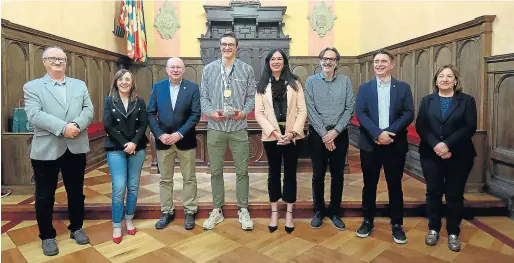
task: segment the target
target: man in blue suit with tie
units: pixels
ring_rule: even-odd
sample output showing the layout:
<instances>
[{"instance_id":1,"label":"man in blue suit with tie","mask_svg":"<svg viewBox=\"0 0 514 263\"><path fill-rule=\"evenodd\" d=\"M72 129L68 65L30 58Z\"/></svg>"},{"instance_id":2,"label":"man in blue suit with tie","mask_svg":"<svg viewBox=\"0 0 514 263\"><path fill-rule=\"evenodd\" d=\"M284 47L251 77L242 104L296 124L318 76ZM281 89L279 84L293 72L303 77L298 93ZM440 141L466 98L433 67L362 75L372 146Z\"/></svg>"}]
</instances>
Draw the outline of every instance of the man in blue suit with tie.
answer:
<instances>
[{"instance_id":1,"label":"man in blue suit with tie","mask_svg":"<svg viewBox=\"0 0 514 263\"><path fill-rule=\"evenodd\" d=\"M178 154L183 180L183 191L182 195L185 213L184 227L188 230L193 229L195 225L195 215L198 208L197 183L195 170L196 166L196 135L195 126L199 122L201 114L200 97L198 85L191 81L182 78L186 67L180 58L172 58L167 61L166 69L169 79L162 80L154 84L148 106L149 122L150 128L156 139L155 143L159 168L161 173L160 190L161 217L155 225L155 229L163 229L174 219L173 184L175 158Z\"/></svg>"},{"instance_id":2,"label":"man in blue suit with tie","mask_svg":"<svg viewBox=\"0 0 514 263\"><path fill-rule=\"evenodd\" d=\"M362 198L362 204L364 212L364 220L357 232L357 236L363 238L369 236L374 228L374 219L376 207L376 192L382 166L383 165L388 189L393 240L399 244L404 244L408 241L402 228L403 222L403 203L402 178L406 155L408 150L407 133L407 128L414 118L414 110L412 93L409 84L392 78L391 73L394 67L394 56L390 51L383 49L376 51L373 55L373 66L376 77L360 86L358 92L355 111L360 125L359 147L364 183Z\"/></svg>"}]
</instances>

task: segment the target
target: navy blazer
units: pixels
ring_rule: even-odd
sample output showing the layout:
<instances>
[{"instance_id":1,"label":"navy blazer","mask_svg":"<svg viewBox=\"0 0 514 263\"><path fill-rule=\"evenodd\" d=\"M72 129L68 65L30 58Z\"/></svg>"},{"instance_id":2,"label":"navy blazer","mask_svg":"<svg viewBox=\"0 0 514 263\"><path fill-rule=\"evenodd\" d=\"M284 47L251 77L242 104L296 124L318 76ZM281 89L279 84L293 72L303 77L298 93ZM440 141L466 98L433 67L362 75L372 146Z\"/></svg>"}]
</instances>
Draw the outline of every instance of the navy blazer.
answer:
<instances>
[{"instance_id":1,"label":"navy blazer","mask_svg":"<svg viewBox=\"0 0 514 263\"><path fill-rule=\"evenodd\" d=\"M176 132L182 134L183 138L176 143L177 148L181 150L188 150L196 147L196 134L195 127L199 121L201 116L200 95L198 85L191 81L183 79L180 85L180 89L177 98L174 110L171 104L170 89L170 83L169 79L164 79L154 84L148 106L148 115L150 130L154 134L156 143L156 150L163 150L168 149L172 146L163 144L158 138L165 133L170 134Z\"/></svg>"},{"instance_id":2,"label":"navy blazer","mask_svg":"<svg viewBox=\"0 0 514 263\"><path fill-rule=\"evenodd\" d=\"M422 99L416 121L416 129L421 139L419 149L420 157L438 157L433 149L438 143L443 142L447 145L452 155L452 159L468 159L476 156L476 152L472 140L477 128L477 112L475 99L471 96L460 92L456 92L448 109L445 118L442 117L439 94L437 92L426 96Z\"/></svg>"},{"instance_id":3,"label":"navy blazer","mask_svg":"<svg viewBox=\"0 0 514 263\"><path fill-rule=\"evenodd\" d=\"M407 152L408 148L407 137L407 128L414 119L414 111L413 98L410 86L406 83L393 78L391 78L390 98L389 119L390 126L383 130L379 128L378 96L377 89L377 81L375 78L363 84L359 88L356 103L356 115L360 125L359 148L362 150L371 152L375 150L378 145L375 142L383 131L388 131L396 134L393 144L400 152Z\"/></svg>"}]
</instances>

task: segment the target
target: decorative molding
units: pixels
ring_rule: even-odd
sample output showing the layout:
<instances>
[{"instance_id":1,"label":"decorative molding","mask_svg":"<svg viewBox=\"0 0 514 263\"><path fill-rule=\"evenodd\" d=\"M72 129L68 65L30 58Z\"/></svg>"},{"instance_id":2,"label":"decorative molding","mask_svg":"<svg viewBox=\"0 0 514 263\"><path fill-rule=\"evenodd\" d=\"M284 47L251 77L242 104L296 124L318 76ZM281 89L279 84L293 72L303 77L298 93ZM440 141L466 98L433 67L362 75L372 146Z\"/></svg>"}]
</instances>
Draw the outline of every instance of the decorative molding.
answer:
<instances>
[{"instance_id":1,"label":"decorative molding","mask_svg":"<svg viewBox=\"0 0 514 263\"><path fill-rule=\"evenodd\" d=\"M315 6L311 14L306 18L309 20L313 30L317 32L320 37L323 38L327 32L331 30L334 24L334 20L338 18L331 11L329 7L324 1Z\"/></svg>"},{"instance_id":2,"label":"decorative molding","mask_svg":"<svg viewBox=\"0 0 514 263\"><path fill-rule=\"evenodd\" d=\"M171 39L180 27L180 23L178 18L175 12L176 10L168 0L166 0L163 5L159 10L155 18L155 24L154 26L157 30L163 39L167 40Z\"/></svg>"}]
</instances>

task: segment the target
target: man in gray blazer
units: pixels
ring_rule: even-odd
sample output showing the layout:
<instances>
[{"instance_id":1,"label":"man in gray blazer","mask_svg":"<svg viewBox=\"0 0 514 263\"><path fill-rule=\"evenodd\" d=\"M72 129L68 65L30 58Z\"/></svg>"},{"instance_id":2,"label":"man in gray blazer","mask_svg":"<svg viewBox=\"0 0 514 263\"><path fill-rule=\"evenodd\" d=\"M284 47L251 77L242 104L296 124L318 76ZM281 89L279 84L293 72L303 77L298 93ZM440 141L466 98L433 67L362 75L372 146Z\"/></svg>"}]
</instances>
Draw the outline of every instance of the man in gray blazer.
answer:
<instances>
[{"instance_id":1,"label":"man in gray blazer","mask_svg":"<svg viewBox=\"0 0 514 263\"><path fill-rule=\"evenodd\" d=\"M83 189L86 160L86 154L89 150L89 143L87 129L93 118L93 106L88 93L87 87L83 81L65 76L67 57L63 50L58 47L49 47L43 53L43 63L48 73L43 77L29 82L24 85L25 108L29 122L34 126L34 135L30 152L31 161L35 176L35 196L36 216L44 255L50 256L57 255L59 252L55 238L56 232L52 224L53 206L59 171L61 171L67 194L70 224L68 228L71 232L69 236L79 244L83 245L89 243L89 239L82 229L84 214L84 198Z\"/></svg>"}]
</instances>

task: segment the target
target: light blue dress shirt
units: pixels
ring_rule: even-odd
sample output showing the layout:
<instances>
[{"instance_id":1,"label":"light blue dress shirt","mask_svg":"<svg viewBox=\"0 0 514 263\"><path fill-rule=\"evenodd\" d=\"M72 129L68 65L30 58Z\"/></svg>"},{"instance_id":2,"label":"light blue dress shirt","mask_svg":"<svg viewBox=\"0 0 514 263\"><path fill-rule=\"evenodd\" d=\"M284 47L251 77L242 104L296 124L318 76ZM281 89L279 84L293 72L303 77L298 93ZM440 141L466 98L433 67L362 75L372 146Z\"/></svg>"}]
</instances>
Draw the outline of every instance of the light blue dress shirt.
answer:
<instances>
[{"instance_id":1,"label":"light blue dress shirt","mask_svg":"<svg viewBox=\"0 0 514 263\"><path fill-rule=\"evenodd\" d=\"M181 81L180 81L178 85L174 85L170 79L170 92L171 102L173 110L175 109L175 107L178 95L180 89Z\"/></svg>"},{"instance_id":2,"label":"light blue dress shirt","mask_svg":"<svg viewBox=\"0 0 514 263\"><path fill-rule=\"evenodd\" d=\"M390 98L391 81L391 77L384 81L381 81L378 77L376 78L377 82L378 105L379 121L379 128L382 129L388 128L390 124L389 121Z\"/></svg>"}]
</instances>

